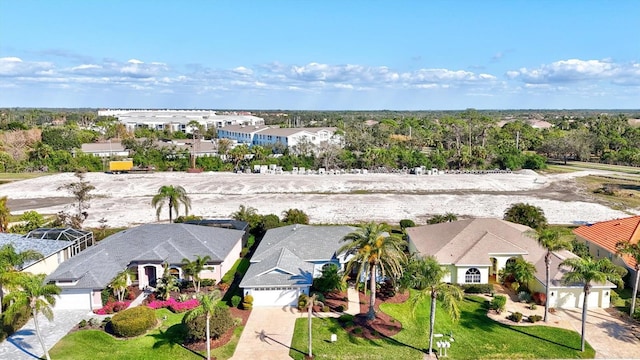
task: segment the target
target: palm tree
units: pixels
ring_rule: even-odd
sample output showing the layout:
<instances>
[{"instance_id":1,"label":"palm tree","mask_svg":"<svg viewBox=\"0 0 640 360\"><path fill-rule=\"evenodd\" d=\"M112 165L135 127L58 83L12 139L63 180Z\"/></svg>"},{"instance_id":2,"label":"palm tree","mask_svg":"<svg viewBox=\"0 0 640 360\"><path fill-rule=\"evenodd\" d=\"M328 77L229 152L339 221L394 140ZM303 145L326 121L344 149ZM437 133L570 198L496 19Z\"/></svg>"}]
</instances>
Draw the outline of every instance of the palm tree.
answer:
<instances>
[{"instance_id":1,"label":"palm tree","mask_svg":"<svg viewBox=\"0 0 640 360\"><path fill-rule=\"evenodd\" d=\"M171 223L173 219L173 210L178 216L180 203L184 205L187 216L191 205L191 201L187 194L185 189L181 186L166 185L159 188L158 193L152 198L151 205L157 209L157 218L159 219L162 208L166 202L168 202L169 212L169 222Z\"/></svg>"},{"instance_id":2,"label":"palm tree","mask_svg":"<svg viewBox=\"0 0 640 360\"><path fill-rule=\"evenodd\" d=\"M299 209L290 209L282 212L283 218L282 222L289 224L309 224L309 216L303 211Z\"/></svg>"},{"instance_id":3,"label":"palm tree","mask_svg":"<svg viewBox=\"0 0 640 360\"><path fill-rule=\"evenodd\" d=\"M622 288L622 278L623 274L626 270L613 264L609 259L605 258L598 260L579 258L570 258L564 260L559 266L569 267L571 270L563 275L562 280L566 283L583 283L583 291L584 293L583 300L581 338L581 351L585 350L585 330L589 297L593 283L603 283L609 280Z\"/></svg>"},{"instance_id":4,"label":"palm tree","mask_svg":"<svg viewBox=\"0 0 640 360\"><path fill-rule=\"evenodd\" d=\"M207 353L207 360L211 359L210 329L210 325L211 315L215 310L216 305L218 301L222 298L221 294L217 289L207 294L202 294L198 296L199 306L189 311L185 315L185 319L188 321L192 320L205 313L206 319L206 331Z\"/></svg>"},{"instance_id":5,"label":"palm tree","mask_svg":"<svg viewBox=\"0 0 640 360\"><path fill-rule=\"evenodd\" d=\"M448 271L441 266L433 256L421 258L409 262L407 271L410 271L409 280L409 284L420 292L412 300L412 307L414 312L427 295L431 298L430 311L429 340L429 354L432 354L434 329L436 313L436 301L440 300L447 313L454 322L459 320L460 316L459 302L464 298L464 294L460 287L442 282L442 280Z\"/></svg>"},{"instance_id":6,"label":"palm tree","mask_svg":"<svg viewBox=\"0 0 640 360\"><path fill-rule=\"evenodd\" d=\"M7 196L2 196L4 197L0 197L0 232L7 232L8 230L9 219L11 214L10 215L10 210L7 205L7 200L8 200Z\"/></svg>"},{"instance_id":7,"label":"palm tree","mask_svg":"<svg viewBox=\"0 0 640 360\"><path fill-rule=\"evenodd\" d=\"M640 278L640 243L631 244L630 242L623 241L616 244L617 252L621 255L625 254L631 256L636 262L635 269L635 277L633 287L632 297L632 301L630 309L630 314L632 317L635 311L636 300Z\"/></svg>"},{"instance_id":8,"label":"palm tree","mask_svg":"<svg viewBox=\"0 0 640 360\"><path fill-rule=\"evenodd\" d=\"M44 280L46 275L42 274L37 275L25 274L21 282L20 287L21 291L14 291L7 295L4 300L6 303L10 304L5 314L5 321L11 320L17 315L26 307L30 308L32 313L36 335L45 353L46 359L50 360L49 352L41 336L38 321L38 314L42 313L50 322L53 318L52 308L55 304L56 300L54 296L60 294L61 289L53 284L44 284Z\"/></svg>"},{"instance_id":9,"label":"palm tree","mask_svg":"<svg viewBox=\"0 0 640 360\"><path fill-rule=\"evenodd\" d=\"M249 224L249 227L252 229L257 225L260 220L260 216L255 208L251 207L247 207L244 205L240 205L238 210L230 215L234 220L243 221Z\"/></svg>"},{"instance_id":10,"label":"palm tree","mask_svg":"<svg viewBox=\"0 0 640 360\"><path fill-rule=\"evenodd\" d=\"M560 231L553 229L541 229L536 232L535 235L539 244L547 250L545 256L546 276L545 280L546 294L546 298L544 316L544 321L548 323L548 317L550 285L550 269L552 252L566 249L571 250L572 248L572 242L564 236Z\"/></svg>"},{"instance_id":11,"label":"palm tree","mask_svg":"<svg viewBox=\"0 0 640 360\"><path fill-rule=\"evenodd\" d=\"M28 250L18 253L12 244L6 244L0 248L0 315L2 312L2 306L4 295L4 289L15 290L24 274L19 271L21 265L28 261L43 259L43 255L36 251L32 250Z\"/></svg>"},{"instance_id":12,"label":"palm tree","mask_svg":"<svg viewBox=\"0 0 640 360\"><path fill-rule=\"evenodd\" d=\"M200 293L200 287L201 281L200 274L204 269L207 262L211 260L211 256L207 255L203 257L197 256L195 260L191 261L189 259L185 258L182 259L182 267L186 275L190 276L195 289L196 293Z\"/></svg>"},{"instance_id":13,"label":"palm tree","mask_svg":"<svg viewBox=\"0 0 640 360\"><path fill-rule=\"evenodd\" d=\"M391 233L389 225L370 222L362 225L359 229L346 235L342 240L348 242L338 250L338 254L344 254L344 257L353 256L347 263L345 274L350 274L356 265L358 270L357 277L357 282L365 282L368 273L370 281L370 301L369 310L367 314L367 319L371 320L375 318L376 281L377 275L383 277L389 275L395 280L401 276L406 258L403 249L405 245L404 241L398 236Z\"/></svg>"},{"instance_id":14,"label":"palm tree","mask_svg":"<svg viewBox=\"0 0 640 360\"><path fill-rule=\"evenodd\" d=\"M113 289L115 295L120 302L124 301L124 296L127 288L130 284L131 274L131 270L127 269L118 274L111 282L109 286Z\"/></svg>"}]
</instances>

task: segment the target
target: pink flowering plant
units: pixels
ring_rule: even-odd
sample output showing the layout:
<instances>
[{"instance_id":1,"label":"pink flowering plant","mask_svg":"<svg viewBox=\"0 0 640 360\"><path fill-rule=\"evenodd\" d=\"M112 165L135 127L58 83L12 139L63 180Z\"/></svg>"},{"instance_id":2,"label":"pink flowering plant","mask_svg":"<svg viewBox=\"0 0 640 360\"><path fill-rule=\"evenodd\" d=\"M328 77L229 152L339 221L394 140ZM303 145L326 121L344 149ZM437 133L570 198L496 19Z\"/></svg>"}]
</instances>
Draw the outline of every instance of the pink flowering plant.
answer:
<instances>
[{"instance_id":1,"label":"pink flowering plant","mask_svg":"<svg viewBox=\"0 0 640 360\"><path fill-rule=\"evenodd\" d=\"M101 308L94 311L95 314L102 315L113 314L128 308L131 302L132 301L110 301Z\"/></svg>"},{"instance_id":2,"label":"pink flowering plant","mask_svg":"<svg viewBox=\"0 0 640 360\"><path fill-rule=\"evenodd\" d=\"M147 306L153 309L167 308L175 313L179 313L187 311L199 306L199 301L196 299L192 299L182 302L180 302L172 298L165 301L160 300L156 300L149 302Z\"/></svg>"}]
</instances>

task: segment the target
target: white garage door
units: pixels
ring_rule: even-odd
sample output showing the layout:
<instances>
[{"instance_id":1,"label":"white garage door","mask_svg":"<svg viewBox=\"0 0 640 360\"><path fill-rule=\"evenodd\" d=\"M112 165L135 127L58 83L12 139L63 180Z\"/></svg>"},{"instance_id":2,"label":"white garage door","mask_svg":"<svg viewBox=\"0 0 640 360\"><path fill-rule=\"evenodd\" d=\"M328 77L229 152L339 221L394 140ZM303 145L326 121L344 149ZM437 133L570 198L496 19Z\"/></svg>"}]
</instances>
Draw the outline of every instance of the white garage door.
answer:
<instances>
[{"instance_id":1,"label":"white garage door","mask_svg":"<svg viewBox=\"0 0 640 360\"><path fill-rule=\"evenodd\" d=\"M63 289L61 293L57 299L56 297L56 302L55 309L67 309L90 310L91 308L90 304L91 300L91 290L81 289Z\"/></svg>"},{"instance_id":2,"label":"white garage door","mask_svg":"<svg viewBox=\"0 0 640 360\"><path fill-rule=\"evenodd\" d=\"M582 308L583 304L584 296L582 289L568 289L564 290L559 290L559 302L558 307L563 308ZM600 299L601 291L597 290L592 290L589 296L588 303L588 308L597 308L601 306Z\"/></svg>"},{"instance_id":3,"label":"white garage door","mask_svg":"<svg viewBox=\"0 0 640 360\"><path fill-rule=\"evenodd\" d=\"M254 298L253 306L282 306L289 305L296 306L300 292L298 288L289 288L283 287L279 288L275 287L276 288L257 288L252 290L251 293Z\"/></svg>"}]
</instances>

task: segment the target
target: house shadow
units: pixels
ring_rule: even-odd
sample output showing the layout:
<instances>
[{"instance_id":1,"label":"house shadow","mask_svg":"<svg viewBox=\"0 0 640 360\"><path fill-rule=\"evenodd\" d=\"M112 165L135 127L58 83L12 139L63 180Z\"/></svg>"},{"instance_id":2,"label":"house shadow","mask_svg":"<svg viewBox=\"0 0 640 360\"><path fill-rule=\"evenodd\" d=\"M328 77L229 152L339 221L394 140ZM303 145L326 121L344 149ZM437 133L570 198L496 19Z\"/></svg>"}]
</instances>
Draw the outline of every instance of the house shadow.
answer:
<instances>
[{"instance_id":1,"label":"house shadow","mask_svg":"<svg viewBox=\"0 0 640 360\"><path fill-rule=\"evenodd\" d=\"M26 341L26 336L36 336L35 331L31 329L23 329L16 332L5 340L13 345L22 352L27 355L34 358L39 359L40 356L33 353L33 346Z\"/></svg>"}]
</instances>

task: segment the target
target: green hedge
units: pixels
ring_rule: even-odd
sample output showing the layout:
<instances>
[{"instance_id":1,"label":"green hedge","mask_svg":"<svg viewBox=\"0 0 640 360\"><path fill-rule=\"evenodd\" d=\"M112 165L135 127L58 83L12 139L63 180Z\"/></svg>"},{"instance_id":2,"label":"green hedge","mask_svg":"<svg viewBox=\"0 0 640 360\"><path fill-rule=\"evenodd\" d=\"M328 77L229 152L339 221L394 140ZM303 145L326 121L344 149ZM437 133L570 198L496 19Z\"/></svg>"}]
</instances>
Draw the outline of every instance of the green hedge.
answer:
<instances>
[{"instance_id":1,"label":"green hedge","mask_svg":"<svg viewBox=\"0 0 640 360\"><path fill-rule=\"evenodd\" d=\"M145 306L139 306L137 307L131 308L117 313L111 320L111 325L115 335L123 337L134 337L142 334L156 325L157 321L154 310Z\"/></svg>"},{"instance_id":2,"label":"green hedge","mask_svg":"<svg viewBox=\"0 0 640 360\"><path fill-rule=\"evenodd\" d=\"M462 284L460 285L459 285L464 292L468 294L489 294L493 292L494 290L493 285L489 284Z\"/></svg>"}]
</instances>

